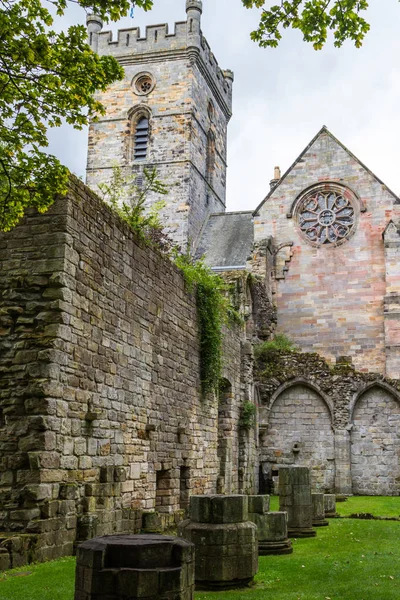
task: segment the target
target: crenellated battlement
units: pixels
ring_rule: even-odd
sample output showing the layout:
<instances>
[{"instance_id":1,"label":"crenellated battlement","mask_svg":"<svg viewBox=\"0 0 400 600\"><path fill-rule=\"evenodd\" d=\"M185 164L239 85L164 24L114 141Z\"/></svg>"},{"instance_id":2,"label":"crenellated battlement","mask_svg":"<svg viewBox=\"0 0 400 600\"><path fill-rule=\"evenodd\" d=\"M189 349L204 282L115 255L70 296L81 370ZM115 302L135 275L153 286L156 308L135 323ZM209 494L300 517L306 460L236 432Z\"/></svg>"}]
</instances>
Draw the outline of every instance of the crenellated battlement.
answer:
<instances>
[{"instance_id":1,"label":"crenellated battlement","mask_svg":"<svg viewBox=\"0 0 400 600\"><path fill-rule=\"evenodd\" d=\"M136 54L142 54L160 51L186 49L187 45L187 21L174 23L174 29L171 33L168 23L145 26L145 36L142 36L140 27L136 27L118 30L116 37L115 39L112 31L103 31L98 34L98 52L103 55L108 54L116 56L124 55L128 52L133 52Z\"/></svg>"},{"instance_id":2,"label":"crenellated battlement","mask_svg":"<svg viewBox=\"0 0 400 600\"><path fill-rule=\"evenodd\" d=\"M176 22L172 31L167 23L146 26L143 36L140 27L135 27L118 30L115 36L112 31L102 31L102 22L96 15L89 15L87 19L89 42L92 48L101 55L113 56L125 66L139 62L165 60L168 55L175 58L186 55L192 64L197 64L203 75L207 78L217 97L219 97L226 106L226 113L231 112L233 73L228 70L224 71L220 67L208 43L201 30L201 3L197 0L187 0L187 20Z\"/></svg>"}]
</instances>

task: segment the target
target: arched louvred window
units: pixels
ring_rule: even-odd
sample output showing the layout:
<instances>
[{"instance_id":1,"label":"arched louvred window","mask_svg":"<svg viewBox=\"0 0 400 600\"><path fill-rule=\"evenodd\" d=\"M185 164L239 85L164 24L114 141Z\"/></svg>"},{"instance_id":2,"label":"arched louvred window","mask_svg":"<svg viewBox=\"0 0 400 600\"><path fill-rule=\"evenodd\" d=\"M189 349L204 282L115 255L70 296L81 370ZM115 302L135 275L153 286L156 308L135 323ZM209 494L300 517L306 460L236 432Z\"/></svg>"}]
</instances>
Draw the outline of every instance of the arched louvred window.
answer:
<instances>
[{"instance_id":1,"label":"arched louvred window","mask_svg":"<svg viewBox=\"0 0 400 600\"><path fill-rule=\"evenodd\" d=\"M136 125L134 141L134 160L146 160L148 152L149 130L149 121L147 117L143 117L138 120Z\"/></svg>"}]
</instances>

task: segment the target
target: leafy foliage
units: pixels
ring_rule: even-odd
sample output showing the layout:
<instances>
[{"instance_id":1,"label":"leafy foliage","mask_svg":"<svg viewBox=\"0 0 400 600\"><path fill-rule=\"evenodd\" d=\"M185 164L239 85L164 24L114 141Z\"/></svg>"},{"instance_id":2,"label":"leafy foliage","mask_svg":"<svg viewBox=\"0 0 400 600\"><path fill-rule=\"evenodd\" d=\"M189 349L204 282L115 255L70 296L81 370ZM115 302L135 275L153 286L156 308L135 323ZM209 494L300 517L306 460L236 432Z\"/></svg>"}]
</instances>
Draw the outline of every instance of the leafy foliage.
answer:
<instances>
[{"instance_id":1,"label":"leafy foliage","mask_svg":"<svg viewBox=\"0 0 400 600\"><path fill-rule=\"evenodd\" d=\"M255 357L258 358L266 358L273 354L277 352L292 352L296 350L296 347L293 343L288 337L283 334L276 334L272 340L268 341L255 345L254 349Z\"/></svg>"},{"instance_id":2,"label":"leafy foliage","mask_svg":"<svg viewBox=\"0 0 400 600\"><path fill-rule=\"evenodd\" d=\"M256 409L255 404L247 400L243 405L241 409L239 424L243 429L251 429L255 425Z\"/></svg>"},{"instance_id":3,"label":"leafy foliage","mask_svg":"<svg viewBox=\"0 0 400 600\"><path fill-rule=\"evenodd\" d=\"M104 114L104 108L94 97L95 90L104 90L114 81L123 78L123 69L113 57L100 57L88 47L86 27L78 25L72 26L66 32L56 33L52 28L54 21L53 16L40 0L0 0L0 230L7 231L15 225L28 207L34 207L43 212L51 205L56 194L63 194L67 191L68 170L53 156L47 154L44 150L48 145L47 132L49 128L60 126L64 120L79 130L98 114ZM127 0L78 0L80 5L91 10L106 20L117 20L128 12L131 2ZM63 16L68 5L67 0L52 0L50 4L58 16ZM136 5L148 10L152 5L152 0L136 0Z\"/></svg>"},{"instance_id":4,"label":"leafy foliage","mask_svg":"<svg viewBox=\"0 0 400 600\"><path fill-rule=\"evenodd\" d=\"M258 29L252 32L251 37L263 47L276 47L282 37L282 29L299 29L303 34L305 42L311 42L315 50L321 50L327 40L328 32L332 30L334 37L334 46L339 47L347 40L352 40L358 49L361 45L370 28L363 16L369 5L367 0L283 0L278 4L265 8L266 0L241 0L246 8L261 8L262 12Z\"/></svg>"},{"instance_id":5,"label":"leafy foliage","mask_svg":"<svg viewBox=\"0 0 400 600\"><path fill-rule=\"evenodd\" d=\"M242 323L241 318L231 305L227 293L227 285L221 277L213 273L203 260L194 261L189 253L184 255L176 254L174 260L176 265L183 273L188 289L195 290L200 332L200 351L201 357L200 374L203 395L218 390L221 375L222 359L222 326L226 323Z\"/></svg>"},{"instance_id":6,"label":"leafy foliage","mask_svg":"<svg viewBox=\"0 0 400 600\"><path fill-rule=\"evenodd\" d=\"M140 239L156 247L165 253L169 253L173 245L172 240L164 233L159 214L166 203L162 200L155 202L147 212L146 203L149 193L164 195L168 194L168 188L158 178L157 169L150 170L145 168L143 172L144 176L143 185L137 185L134 176L125 177L123 171L120 166L114 166L110 183L101 183L98 187L103 198L123 220L127 223Z\"/></svg>"}]
</instances>

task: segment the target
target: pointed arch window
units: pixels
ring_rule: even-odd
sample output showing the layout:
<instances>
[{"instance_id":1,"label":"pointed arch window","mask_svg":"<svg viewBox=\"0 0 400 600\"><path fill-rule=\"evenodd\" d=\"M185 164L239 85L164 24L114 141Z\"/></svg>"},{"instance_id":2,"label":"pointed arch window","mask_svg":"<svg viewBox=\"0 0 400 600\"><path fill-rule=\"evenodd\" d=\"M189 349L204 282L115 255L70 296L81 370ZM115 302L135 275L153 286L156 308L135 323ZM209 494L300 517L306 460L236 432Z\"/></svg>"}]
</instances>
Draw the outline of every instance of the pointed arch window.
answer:
<instances>
[{"instance_id":1,"label":"pointed arch window","mask_svg":"<svg viewBox=\"0 0 400 600\"><path fill-rule=\"evenodd\" d=\"M136 125L135 131L134 142L134 160L137 161L146 160L148 154L149 132L149 118L142 116L138 121Z\"/></svg>"},{"instance_id":2,"label":"pointed arch window","mask_svg":"<svg viewBox=\"0 0 400 600\"><path fill-rule=\"evenodd\" d=\"M215 137L212 131L209 131L207 138L207 143L206 166L206 178L207 182L211 185L213 180L213 176L215 165Z\"/></svg>"}]
</instances>

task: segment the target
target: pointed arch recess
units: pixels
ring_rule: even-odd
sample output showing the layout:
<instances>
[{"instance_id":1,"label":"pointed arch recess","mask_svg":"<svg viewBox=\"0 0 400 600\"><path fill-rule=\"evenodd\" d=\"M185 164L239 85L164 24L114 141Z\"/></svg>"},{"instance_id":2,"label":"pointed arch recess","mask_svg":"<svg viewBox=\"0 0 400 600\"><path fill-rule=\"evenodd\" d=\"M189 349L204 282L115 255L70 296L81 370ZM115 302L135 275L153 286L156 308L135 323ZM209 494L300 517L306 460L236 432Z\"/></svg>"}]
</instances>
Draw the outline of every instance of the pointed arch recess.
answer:
<instances>
[{"instance_id":1,"label":"pointed arch recess","mask_svg":"<svg viewBox=\"0 0 400 600\"><path fill-rule=\"evenodd\" d=\"M384 390L390 394L399 404L400 402L400 393L394 388L387 383L383 381L374 381L365 384L355 393L350 403L349 410L349 423L352 424L354 416L355 407L364 394L371 389L375 387L380 388Z\"/></svg>"},{"instance_id":2,"label":"pointed arch recess","mask_svg":"<svg viewBox=\"0 0 400 600\"><path fill-rule=\"evenodd\" d=\"M276 390L272 396L269 408L269 412L271 412L273 406L278 399L284 391L288 389L297 385L303 385L310 388L319 395L326 405L329 411L331 418L333 423L334 409L333 401L315 384L302 377L298 377L284 383Z\"/></svg>"}]
</instances>

